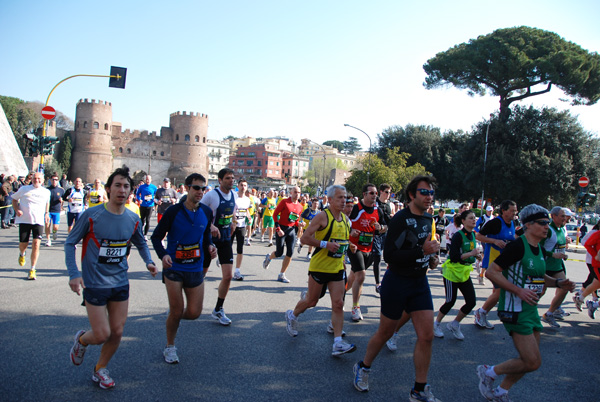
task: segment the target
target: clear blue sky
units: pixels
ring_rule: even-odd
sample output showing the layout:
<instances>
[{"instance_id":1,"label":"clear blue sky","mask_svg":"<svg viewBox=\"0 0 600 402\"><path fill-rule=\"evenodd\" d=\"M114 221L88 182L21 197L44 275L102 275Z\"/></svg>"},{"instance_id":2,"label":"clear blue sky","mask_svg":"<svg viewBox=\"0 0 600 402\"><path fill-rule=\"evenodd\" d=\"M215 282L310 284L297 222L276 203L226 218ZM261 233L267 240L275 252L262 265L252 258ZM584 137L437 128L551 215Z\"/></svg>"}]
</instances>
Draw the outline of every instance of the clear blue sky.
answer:
<instances>
[{"instance_id":1,"label":"clear blue sky","mask_svg":"<svg viewBox=\"0 0 600 402\"><path fill-rule=\"evenodd\" d=\"M499 28L525 25L553 31L591 51L600 51L600 3L595 0L465 1L312 1L127 1L117 2L0 0L0 95L44 102L55 83L73 74L108 74L111 65L128 67L126 90L108 88L106 78L75 78L58 86L49 104L74 119L76 102L81 98L108 100L113 103L113 118L125 128L156 131L169 123L169 113L185 110L209 114L209 139L229 136L287 136L297 140L307 137L319 142L357 137L365 149L369 142L361 132L342 126L345 122L365 130L375 142L378 133L391 125L425 124L447 129L467 129L499 108L496 97L470 97L455 88L427 90L422 85L425 75L421 66L436 53ZM600 130L600 105L574 107L558 100L563 94L557 88L530 101L537 106L547 105L572 110L586 129L597 134Z\"/></svg>"}]
</instances>

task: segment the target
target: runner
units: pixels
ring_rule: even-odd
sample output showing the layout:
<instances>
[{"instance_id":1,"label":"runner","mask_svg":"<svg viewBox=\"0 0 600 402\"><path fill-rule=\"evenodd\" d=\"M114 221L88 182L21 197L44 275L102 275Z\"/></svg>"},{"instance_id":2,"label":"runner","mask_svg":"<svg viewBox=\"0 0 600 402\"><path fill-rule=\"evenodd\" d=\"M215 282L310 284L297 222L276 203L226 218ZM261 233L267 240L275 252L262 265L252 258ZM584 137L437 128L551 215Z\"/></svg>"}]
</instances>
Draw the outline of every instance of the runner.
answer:
<instances>
[{"instance_id":1,"label":"runner","mask_svg":"<svg viewBox=\"0 0 600 402\"><path fill-rule=\"evenodd\" d=\"M353 301L352 314L352 321L357 322L363 319L359 303L364 281L366 276L366 271L373 261L371 256L374 234L378 231L383 234L387 229L383 212L376 205L377 189L375 185L369 183L363 186L363 199L359 203L355 205L350 216L352 224L352 230L350 236L350 242L358 246L355 252L349 251L348 255L351 265L351 273L348 282L348 288L352 287L352 297Z\"/></svg>"},{"instance_id":2,"label":"runner","mask_svg":"<svg viewBox=\"0 0 600 402\"><path fill-rule=\"evenodd\" d=\"M172 205L176 204L178 200L176 191L171 187L171 182L169 178L165 178L163 181L163 187L158 189L155 193L154 197L154 201L157 206L157 224L160 223L163 215L168 208Z\"/></svg>"},{"instance_id":3,"label":"runner","mask_svg":"<svg viewBox=\"0 0 600 402\"><path fill-rule=\"evenodd\" d=\"M481 230L476 233L476 239L484 245L484 256L482 262L482 272L498 257L509 242L514 241L516 237L516 231L514 221L517 211L517 206L515 202L510 200L506 200L501 203L500 207L501 215L491 220L483 226ZM475 324L480 328L494 329L494 325L487 320L487 314L498 302L500 295L500 288L493 283L494 289L481 308L475 310L474 315Z\"/></svg>"},{"instance_id":4,"label":"runner","mask_svg":"<svg viewBox=\"0 0 600 402\"><path fill-rule=\"evenodd\" d=\"M595 319L595 313L598 308L598 301L596 297L593 298L596 300L585 300L586 297L600 289L600 282L598 278L600 278L600 252L600 233L599 229L600 223L597 223L584 239L583 243L591 262L588 265L588 269L591 265L591 271L593 275L583 284L582 289L575 294L573 298L575 304L578 310L582 311L581 305L585 303L588 310L588 314L590 318ZM590 282L586 285L589 280Z\"/></svg>"},{"instance_id":5,"label":"runner","mask_svg":"<svg viewBox=\"0 0 600 402\"><path fill-rule=\"evenodd\" d=\"M216 248L212 243L210 231L212 216L211 208L199 203L206 181L202 175L194 173L185 178L186 189L188 193L186 201L166 210L151 237L152 244L163 265L163 282L166 288L169 302L169 312L166 322L166 331L167 345L163 351L164 361L170 364L178 363L179 359L175 345L175 339L181 320L195 320L201 315L204 296L204 284L203 261L205 255L212 254L215 258L217 254ZM166 250L161 243L167 235L167 246Z\"/></svg>"},{"instance_id":6,"label":"runner","mask_svg":"<svg viewBox=\"0 0 600 402\"><path fill-rule=\"evenodd\" d=\"M480 365L476 369L479 379L479 391L489 401L509 401L508 390L527 373L535 371L541 366L540 341L540 332L543 328L540 321L537 305L545 287L555 287L572 291L576 284L567 279L554 278L546 274L546 265L540 241L546 238L550 220L547 209L535 204L524 207L520 214L524 229L524 235L506 245L502 254L493 261L486 272L486 277L501 288L498 315L512 339L519 356L494 366ZM498 387L492 389L493 383L498 375L506 375Z\"/></svg>"},{"instance_id":7,"label":"runner","mask_svg":"<svg viewBox=\"0 0 600 402\"><path fill-rule=\"evenodd\" d=\"M318 206L318 199L313 199L307 207L302 213L301 218L303 219L305 227L308 227L313 218L319 213ZM309 245L306 258L310 261L312 257L313 246ZM298 253L300 253L303 245L301 241L297 249Z\"/></svg>"},{"instance_id":8,"label":"runner","mask_svg":"<svg viewBox=\"0 0 600 402\"><path fill-rule=\"evenodd\" d=\"M36 172L32 178L32 184L20 187L19 190L12 195L12 205L16 215L15 223L19 225L19 248L20 254L18 260L19 266L24 266L26 261L25 256L29 241L30 235L32 235L31 260L31 266L28 276L29 281L37 279L36 272L36 265L39 255L39 250L43 234L44 226L50 223L49 213L50 191L42 186L44 178L42 173Z\"/></svg>"},{"instance_id":9,"label":"runner","mask_svg":"<svg viewBox=\"0 0 600 402\"><path fill-rule=\"evenodd\" d=\"M440 251L440 255L445 257L447 253L448 248L445 247L449 246L447 241L446 234L446 228L450 225L450 221L445 215L445 208L440 207L438 211L438 215L434 216L436 235L438 235L441 246Z\"/></svg>"},{"instance_id":10,"label":"runner","mask_svg":"<svg viewBox=\"0 0 600 402\"><path fill-rule=\"evenodd\" d=\"M144 226L143 231L145 239L148 240L147 235L149 230L151 214L153 209L155 205L154 201L155 195L157 188L152 182L152 177L149 175L145 175L145 183L139 186L136 192L136 198L140 203L140 210L141 220Z\"/></svg>"},{"instance_id":11,"label":"runner","mask_svg":"<svg viewBox=\"0 0 600 402\"><path fill-rule=\"evenodd\" d=\"M452 246L449 253L449 258L443 263L443 279L446 297L445 302L440 308L433 329L435 337L443 338L444 334L441 328L441 322L455 304L458 290L460 290L465 300L465 304L460 309L454 321L447 324L447 329L459 340L465 340L460 328L460 322L472 311L476 303L476 294L470 275L473 263L482 258L476 243L473 231L476 224L476 214L471 210L466 210L455 218L463 228L455 234L451 242Z\"/></svg>"},{"instance_id":12,"label":"runner","mask_svg":"<svg viewBox=\"0 0 600 402\"><path fill-rule=\"evenodd\" d=\"M70 279L69 285L72 291L80 295L83 287L83 297L91 329L77 331L70 354L73 365L81 365L88 345L102 345L98 361L93 370L92 380L104 389L115 387L115 383L106 367L119 346L128 312L129 284L127 275L128 265L125 257L127 247L132 241L136 246L140 254L152 276L156 276L157 268L152 260L148 247L142 235L140 218L125 208L125 203L133 185L128 168L121 168L112 173L107 182L108 202L85 211L67 238L65 245L65 260ZM76 264L75 245L83 239L83 253L80 272Z\"/></svg>"},{"instance_id":13,"label":"runner","mask_svg":"<svg viewBox=\"0 0 600 402\"><path fill-rule=\"evenodd\" d=\"M275 222L275 227L277 235L276 240L276 251L266 255L265 259L263 262L263 268L268 269L272 259L282 257L284 250L284 246L287 248L286 255L283 260L281 270L278 276L277 280L284 283L290 283L289 279L285 275L293 255L297 232L299 227L303 227L305 223L300 220L302 207L298 200L300 193L300 189L298 186L290 187L290 197L282 200L277 206L273 214Z\"/></svg>"},{"instance_id":14,"label":"runner","mask_svg":"<svg viewBox=\"0 0 600 402\"><path fill-rule=\"evenodd\" d=\"M76 178L75 182L73 187L66 191L63 197L68 202L67 217L68 229L68 233L70 233L75 223L86 208L87 200L88 199L86 191L83 187L83 183L81 178Z\"/></svg>"},{"instance_id":15,"label":"runner","mask_svg":"<svg viewBox=\"0 0 600 402\"><path fill-rule=\"evenodd\" d=\"M51 184L48 188L50 194L49 216L50 218L49 223L45 226L46 242L46 246L52 246L52 240L57 240L57 234L60 223L60 219L63 203L62 197L64 196L65 190L59 186L59 179L57 174L53 174L51 177ZM49 237L52 231L52 239Z\"/></svg>"},{"instance_id":16,"label":"runner","mask_svg":"<svg viewBox=\"0 0 600 402\"><path fill-rule=\"evenodd\" d=\"M90 208L101 204L108 201L107 195L105 189L102 185L100 179L96 179L94 183L94 187L90 191L88 194L88 204Z\"/></svg>"},{"instance_id":17,"label":"runner","mask_svg":"<svg viewBox=\"0 0 600 402\"><path fill-rule=\"evenodd\" d=\"M327 192L330 196L330 207L317 215L305 231L301 239L302 243L317 247L315 254L309 265L308 291L305 297L301 299L293 310L289 310L285 313L288 334L293 337L298 335L297 327L299 315L309 308L316 306L325 286L329 289L332 307L330 324L333 328L334 340L332 348L332 355L337 356L355 351L357 347L342 340L343 332L343 303L345 271L343 265L344 252L349 246L350 222L342 212L346 198L346 191L343 186L333 185L328 188Z\"/></svg>"},{"instance_id":18,"label":"runner","mask_svg":"<svg viewBox=\"0 0 600 402\"><path fill-rule=\"evenodd\" d=\"M266 198L262 199L261 205L264 209L263 210L263 226L261 234L261 242L264 242L264 235L266 230L268 233L268 237L269 241L268 246L274 246L272 241L273 237L274 226L274 219L273 215L275 210L277 206L274 189L273 191L272 189L268 191Z\"/></svg>"},{"instance_id":19,"label":"runner","mask_svg":"<svg viewBox=\"0 0 600 402\"><path fill-rule=\"evenodd\" d=\"M375 289L378 294L380 290L380 265L383 253L383 247L385 243L386 233L377 231L374 236L373 241L372 256L373 254L373 270L375 282ZM383 214L385 225L388 226L392 216L392 211L391 202L389 202L391 191L391 186L386 183L379 185L379 196L376 201L379 209Z\"/></svg>"},{"instance_id":20,"label":"runner","mask_svg":"<svg viewBox=\"0 0 600 402\"><path fill-rule=\"evenodd\" d=\"M235 271L233 276L233 280L242 281L244 278L241 273L241 266L243 259L243 252L247 221L250 216L249 210L251 207L252 201L247 195L248 184L246 180L243 179L238 182L238 190L236 200L236 218L235 216L236 224L235 229L231 235L231 244L233 244L234 238L237 242Z\"/></svg>"},{"instance_id":21,"label":"runner","mask_svg":"<svg viewBox=\"0 0 600 402\"><path fill-rule=\"evenodd\" d=\"M354 387L360 391L369 391L368 379L372 363L387 340L391 338L396 327L407 312L414 326L417 337L413 358L415 369L415 384L409 395L410 401L439 402L433 395L431 388L427 383L427 378L431 357L433 334L433 305L431 293L426 275L429 268L438 266L437 254L440 246L438 240L432 240L432 216L425 212L433 202L435 178L429 176L417 176L406 186L406 197L409 201L408 207L395 214L390 223L390 228L384 247L384 258L389 264L383 279L380 293L381 311L379 328L369 341L364 359L354 365Z\"/></svg>"},{"instance_id":22,"label":"runner","mask_svg":"<svg viewBox=\"0 0 600 402\"><path fill-rule=\"evenodd\" d=\"M235 229L235 222L233 218L236 213L236 200L237 196L233 190L234 176L234 170L227 168L223 168L218 173L219 186L205 194L201 199L201 203L207 206L211 209L213 216L213 225L211 230L212 238L218 252L218 261L221 265L222 279L218 288L218 296L216 305L212 313L212 317L217 320L221 325L226 326L231 324L231 320L226 315L223 306L226 297L230 287L233 274L233 268L232 233Z\"/></svg>"}]
</instances>

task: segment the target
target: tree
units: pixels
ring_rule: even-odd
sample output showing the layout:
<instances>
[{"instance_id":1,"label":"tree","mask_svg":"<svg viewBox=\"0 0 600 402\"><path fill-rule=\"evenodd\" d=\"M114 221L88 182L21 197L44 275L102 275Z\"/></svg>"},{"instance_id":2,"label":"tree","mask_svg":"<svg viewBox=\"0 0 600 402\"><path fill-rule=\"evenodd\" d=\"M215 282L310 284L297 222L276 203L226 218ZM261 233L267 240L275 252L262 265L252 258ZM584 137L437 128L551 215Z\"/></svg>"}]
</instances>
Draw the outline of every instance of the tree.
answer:
<instances>
[{"instance_id":1,"label":"tree","mask_svg":"<svg viewBox=\"0 0 600 402\"><path fill-rule=\"evenodd\" d=\"M68 172L71 164L72 146L71 136L69 132L66 132L63 137L59 145L58 150L55 156L56 159L62 168L63 172Z\"/></svg>"},{"instance_id":2,"label":"tree","mask_svg":"<svg viewBox=\"0 0 600 402\"><path fill-rule=\"evenodd\" d=\"M440 145L442 136L439 128L431 126L408 124L405 128L398 126L393 126L386 129L378 136L378 146L376 150L380 158L384 158L388 149L399 147L401 151L408 154L408 164L412 164L419 163L431 170L437 161L441 158L440 153Z\"/></svg>"},{"instance_id":3,"label":"tree","mask_svg":"<svg viewBox=\"0 0 600 402\"><path fill-rule=\"evenodd\" d=\"M349 140L343 142L344 153L350 154L354 154L361 149L360 143L359 145L357 138L353 137L349 137Z\"/></svg>"},{"instance_id":4,"label":"tree","mask_svg":"<svg viewBox=\"0 0 600 402\"><path fill-rule=\"evenodd\" d=\"M594 105L600 98L600 55L586 51L578 45L567 41L555 33L535 28L522 26L510 28L499 29L489 34L458 45L429 59L423 67L427 75L424 84L427 90L447 85L452 85L460 89L467 89L470 95L484 95L488 92L500 98L500 121L507 121L510 111L509 107L512 102L549 92L553 85L559 88L572 99L572 104Z\"/></svg>"},{"instance_id":5,"label":"tree","mask_svg":"<svg viewBox=\"0 0 600 402\"><path fill-rule=\"evenodd\" d=\"M330 146L337 149L339 152L343 152L344 150L344 145L341 141L335 140L331 140L324 142L322 145Z\"/></svg>"},{"instance_id":6,"label":"tree","mask_svg":"<svg viewBox=\"0 0 600 402\"><path fill-rule=\"evenodd\" d=\"M330 157L325 157L325 165L322 157L314 157L312 164L312 168L306 172L304 178L308 181L310 186L316 187L325 185L327 186L332 169L339 169L346 170L347 168L342 161L336 158Z\"/></svg>"}]
</instances>

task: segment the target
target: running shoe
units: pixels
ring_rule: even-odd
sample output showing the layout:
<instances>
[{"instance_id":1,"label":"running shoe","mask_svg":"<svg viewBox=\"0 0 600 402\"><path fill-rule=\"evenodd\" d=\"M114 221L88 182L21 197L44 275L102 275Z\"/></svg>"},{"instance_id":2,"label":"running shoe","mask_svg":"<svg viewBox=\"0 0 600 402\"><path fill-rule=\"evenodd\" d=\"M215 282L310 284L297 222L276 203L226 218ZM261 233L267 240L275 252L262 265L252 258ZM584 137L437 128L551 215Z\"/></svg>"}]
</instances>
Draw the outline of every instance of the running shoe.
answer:
<instances>
[{"instance_id":1,"label":"running shoe","mask_svg":"<svg viewBox=\"0 0 600 402\"><path fill-rule=\"evenodd\" d=\"M109 375L109 370L103 367L93 373L92 380L97 383L103 389L107 389L111 388L115 386L115 384L113 380Z\"/></svg>"},{"instance_id":2,"label":"running shoe","mask_svg":"<svg viewBox=\"0 0 600 402\"><path fill-rule=\"evenodd\" d=\"M559 307L555 310L554 314L556 319L557 318L564 319L564 317L567 317L571 315L571 313L566 311L561 307Z\"/></svg>"},{"instance_id":3,"label":"running shoe","mask_svg":"<svg viewBox=\"0 0 600 402\"><path fill-rule=\"evenodd\" d=\"M70 355L72 363L77 366L81 364L83 361L87 346L83 346L79 341L80 337L86 332L83 330L79 330L76 334L74 338L74 343L70 351Z\"/></svg>"},{"instance_id":4,"label":"running shoe","mask_svg":"<svg viewBox=\"0 0 600 402\"><path fill-rule=\"evenodd\" d=\"M251 246L250 239L251 238L246 238L245 242L245 246Z\"/></svg>"},{"instance_id":5,"label":"running shoe","mask_svg":"<svg viewBox=\"0 0 600 402\"><path fill-rule=\"evenodd\" d=\"M354 378L353 382L354 386L358 391L365 392L369 390L369 380L370 368L361 367L360 362L353 365Z\"/></svg>"},{"instance_id":6,"label":"running shoe","mask_svg":"<svg viewBox=\"0 0 600 402\"><path fill-rule=\"evenodd\" d=\"M489 366L485 365L480 365L476 367L476 372L479 378L479 388L481 395L485 398L490 401L493 399L493 392L492 387L494 379L486 374L487 370L488 370Z\"/></svg>"},{"instance_id":7,"label":"running shoe","mask_svg":"<svg viewBox=\"0 0 600 402\"><path fill-rule=\"evenodd\" d=\"M461 331L460 329L460 325L458 322L454 321L452 322L447 324L447 329L453 334L456 339L460 340L464 340L464 336ZM456 323L456 324L453 323L457 322Z\"/></svg>"},{"instance_id":8,"label":"running shoe","mask_svg":"<svg viewBox=\"0 0 600 402\"><path fill-rule=\"evenodd\" d=\"M573 295L573 300L578 311L582 312L582 306L584 302L581 298L580 296L580 292L576 292L574 296Z\"/></svg>"},{"instance_id":9,"label":"running shoe","mask_svg":"<svg viewBox=\"0 0 600 402\"><path fill-rule=\"evenodd\" d=\"M434 321L433 330L434 336L438 338L443 338L444 336L440 323L439 323L436 321Z\"/></svg>"},{"instance_id":10,"label":"running shoe","mask_svg":"<svg viewBox=\"0 0 600 402\"><path fill-rule=\"evenodd\" d=\"M25 256L26 255L19 255L18 260L18 262L20 266L24 266L26 261Z\"/></svg>"},{"instance_id":11,"label":"running shoe","mask_svg":"<svg viewBox=\"0 0 600 402\"><path fill-rule=\"evenodd\" d=\"M312 256L313 255L309 252L309 254L308 252L306 258L309 262L311 260Z\"/></svg>"},{"instance_id":12,"label":"running shoe","mask_svg":"<svg viewBox=\"0 0 600 402\"><path fill-rule=\"evenodd\" d=\"M560 328L560 324L557 323L555 319L553 314L546 312L541 318L542 321L550 325L551 327L556 328Z\"/></svg>"},{"instance_id":13,"label":"running shoe","mask_svg":"<svg viewBox=\"0 0 600 402\"><path fill-rule=\"evenodd\" d=\"M356 322L363 320L363 317L361 311L360 306L354 306L352 309L352 319L355 323Z\"/></svg>"},{"instance_id":14,"label":"running shoe","mask_svg":"<svg viewBox=\"0 0 600 402\"><path fill-rule=\"evenodd\" d=\"M261 242L264 242L265 241L264 236L263 234L261 237Z\"/></svg>"},{"instance_id":15,"label":"running shoe","mask_svg":"<svg viewBox=\"0 0 600 402\"><path fill-rule=\"evenodd\" d=\"M494 393L492 398L491 401L496 402L512 402L510 398L508 397L508 393L505 393L501 395L496 395L496 393Z\"/></svg>"},{"instance_id":16,"label":"running shoe","mask_svg":"<svg viewBox=\"0 0 600 402\"><path fill-rule=\"evenodd\" d=\"M380 292L381 285L380 284L376 284L376 285L375 289L377 294L381 293Z\"/></svg>"},{"instance_id":17,"label":"running shoe","mask_svg":"<svg viewBox=\"0 0 600 402\"><path fill-rule=\"evenodd\" d=\"M47 247L51 247L52 245L52 241L49 237L46 241L46 245Z\"/></svg>"},{"instance_id":18,"label":"running shoe","mask_svg":"<svg viewBox=\"0 0 600 402\"><path fill-rule=\"evenodd\" d=\"M343 354L350 353L354 352L356 350L356 346L354 344L350 344L344 341L340 341L335 343L334 343L332 347L332 356L338 356Z\"/></svg>"},{"instance_id":19,"label":"running shoe","mask_svg":"<svg viewBox=\"0 0 600 402\"><path fill-rule=\"evenodd\" d=\"M55 241L56 241L58 236L57 231L53 231L52 239Z\"/></svg>"},{"instance_id":20,"label":"running shoe","mask_svg":"<svg viewBox=\"0 0 600 402\"><path fill-rule=\"evenodd\" d=\"M284 273L280 273L278 276L277 281L284 283L290 283L290 280L286 277Z\"/></svg>"},{"instance_id":21,"label":"running shoe","mask_svg":"<svg viewBox=\"0 0 600 402\"><path fill-rule=\"evenodd\" d=\"M286 328L288 333L291 337L295 337L299 334L298 333L297 329L298 323L297 319L292 319L290 315L294 312L291 310L287 310L285 314L286 322Z\"/></svg>"},{"instance_id":22,"label":"running shoe","mask_svg":"<svg viewBox=\"0 0 600 402\"><path fill-rule=\"evenodd\" d=\"M226 326L230 325L231 324L231 320L227 317L223 308L222 307L219 311L213 310L212 314L211 314L214 319L218 320L221 325Z\"/></svg>"},{"instance_id":23,"label":"running shoe","mask_svg":"<svg viewBox=\"0 0 600 402\"><path fill-rule=\"evenodd\" d=\"M244 279L243 275L238 271L236 271L233 276L233 279L239 281L243 281Z\"/></svg>"},{"instance_id":24,"label":"running shoe","mask_svg":"<svg viewBox=\"0 0 600 402\"><path fill-rule=\"evenodd\" d=\"M398 334L396 333L395 332L392 336L386 343L387 348L391 351L396 351L397 349L397 340Z\"/></svg>"},{"instance_id":25,"label":"running shoe","mask_svg":"<svg viewBox=\"0 0 600 402\"><path fill-rule=\"evenodd\" d=\"M487 313L481 312L480 309L476 309L474 313L475 323L479 328L490 329L494 329L494 325L490 323L487 319Z\"/></svg>"},{"instance_id":26,"label":"running shoe","mask_svg":"<svg viewBox=\"0 0 600 402\"><path fill-rule=\"evenodd\" d=\"M307 290L303 290L305 291L302 291L300 296L300 300L304 300L305 299L307 294Z\"/></svg>"},{"instance_id":27,"label":"running shoe","mask_svg":"<svg viewBox=\"0 0 600 402\"><path fill-rule=\"evenodd\" d=\"M168 346L163 350L163 354L165 362L171 364L175 364L179 363L179 359L177 353L177 348L174 346Z\"/></svg>"},{"instance_id":28,"label":"running shoe","mask_svg":"<svg viewBox=\"0 0 600 402\"><path fill-rule=\"evenodd\" d=\"M269 247L273 246L273 242L271 242L273 241L269 242L268 247Z\"/></svg>"},{"instance_id":29,"label":"running shoe","mask_svg":"<svg viewBox=\"0 0 600 402\"><path fill-rule=\"evenodd\" d=\"M264 269L268 269L271 261L270 254L267 254L263 262L263 267Z\"/></svg>"},{"instance_id":30,"label":"running shoe","mask_svg":"<svg viewBox=\"0 0 600 402\"><path fill-rule=\"evenodd\" d=\"M588 300L587 299L586 304L588 311L588 316L593 319L595 319L595 312L597 309L596 305L592 300Z\"/></svg>"},{"instance_id":31,"label":"running shoe","mask_svg":"<svg viewBox=\"0 0 600 402\"><path fill-rule=\"evenodd\" d=\"M327 327L327 332L330 334L334 334L334 329L331 321L330 321ZM345 330L344 332L342 329L342 333L341 336L344 337L346 336Z\"/></svg>"},{"instance_id":32,"label":"running shoe","mask_svg":"<svg viewBox=\"0 0 600 402\"><path fill-rule=\"evenodd\" d=\"M485 281L483 276L479 275L481 276L478 276L478 284L481 285L485 285Z\"/></svg>"},{"instance_id":33,"label":"running shoe","mask_svg":"<svg viewBox=\"0 0 600 402\"><path fill-rule=\"evenodd\" d=\"M412 402L442 402L434 396L431 390L431 386L430 385L426 385L424 391L420 392L416 392L413 388L411 391L409 395L409 401Z\"/></svg>"},{"instance_id":34,"label":"running shoe","mask_svg":"<svg viewBox=\"0 0 600 402\"><path fill-rule=\"evenodd\" d=\"M36 280L37 276L36 275L36 271L35 269L31 269L30 271L29 269L28 280Z\"/></svg>"},{"instance_id":35,"label":"running shoe","mask_svg":"<svg viewBox=\"0 0 600 402\"><path fill-rule=\"evenodd\" d=\"M302 244L300 243L299 242L297 252L300 253L302 248Z\"/></svg>"}]
</instances>

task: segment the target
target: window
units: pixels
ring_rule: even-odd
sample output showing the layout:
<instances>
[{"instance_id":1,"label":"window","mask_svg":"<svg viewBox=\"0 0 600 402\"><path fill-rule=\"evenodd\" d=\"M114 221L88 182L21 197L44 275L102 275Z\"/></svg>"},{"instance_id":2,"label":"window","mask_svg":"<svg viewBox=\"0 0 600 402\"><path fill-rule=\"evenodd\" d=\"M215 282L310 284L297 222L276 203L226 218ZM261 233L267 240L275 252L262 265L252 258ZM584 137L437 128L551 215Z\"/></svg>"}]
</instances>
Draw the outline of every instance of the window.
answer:
<instances>
[{"instance_id":1,"label":"window","mask_svg":"<svg viewBox=\"0 0 600 402\"><path fill-rule=\"evenodd\" d=\"M244 156L244 152L240 152L240 156Z\"/></svg>"},{"instance_id":2,"label":"window","mask_svg":"<svg viewBox=\"0 0 600 402\"><path fill-rule=\"evenodd\" d=\"M273 165L273 161L269 161L269 165Z\"/></svg>"},{"instance_id":3,"label":"window","mask_svg":"<svg viewBox=\"0 0 600 402\"><path fill-rule=\"evenodd\" d=\"M263 152L263 156L265 156L265 152Z\"/></svg>"},{"instance_id":4,"label":"window","mask_svg":"<svg viewBox=\"0 0 600 402\"><path fill-rule=\"evenodd\" d=\"M83 128L87 128L87 123L88 122L84 121L83 126Z\"/></svg>"},{"instance_id":5,"label":"window","mask_svg":"<svg viewBox=\"0 0 600 402\"><path fill-rule=\"evenodd\" d=\"M246 165L249 166L253 166L253 162L252 160L248 160L247 162L246 160Z\"/></svg>"},{"instance_id":6,"label":"window","mask_svg":"<svg viewBox=\"0 0 600 402\"><path fill-rule=\"evenodd\" d=\"M258 160L257 162L257 166L262 166L262 161Z\"/></svg>"},{"instance_id":7,"label":"window","mask_svg":"<svg viewBox=\"0 0 600 402\"><path fill-rule=\"evenodd\" d=\"M176 136L175 140L178 141L179 141L179 136L177 133Z\"/></svg>"},{"instance_id":8,"label":"window","mask_svg":"<svg viewBox=\"0 0 600 402\"><path fill-rule=\"evenodd\" d=\"M272 172L271 168L270 170L269 168L268 173L271 174Z\"/></svg>"},{"instance_id":9,"label":"window","mask_svg":"<svg viewBox=\"0 0 600 402\"><path fill-rule=\"evenodd\" d=\"M121 147L119 147L119 153L123 153L123 148Z\"/></svg>"},{"instance_id":10,"label":"window","mask_svg":"<svg viewBox=\"0 0 600 402\"><path fill-rule=\"evenodd\" d=\"M276 162L276 165L279 166L281 164L278 162Z\"/></svg>"},{"instance_id":11,"label":"window","mask_svg":"<svg viewBox=\"0 0 600 402\"><path fill-rule=\"evenodd\" d=\"M195 136L195 142L199 142L199 136Z\"/></svg>"},{"instance_id":12,"label":"window","mask_svg":"<svg viewBox=\"0 0 600 402\"><path fill-rule=\"evenodd\" d=\"M291 161L288 161L288 166L292 165L291 164Z\"/></svg>"},{"instance_id":13,"label":"window","mask_svg":"<svg viewBox=\"0 0 600 402\"><path fill-rule=\"evenodd\" d=\"M160 155L163 156L164 156L164 151L161 151Z\"/></svg>"},{"instance_id":14,"label":"window","mask_svg":"<svg viewBox=\"0 0 600 402\"><path fill-rule=\"evenodd\" d=\"M203 143L206 143L206 137L203 137Z\"/></svg>"},{"instance_id":15,"label":"window","mask_svg":"<svg viewBox=\"0 0 600 402\"><path fill-rule=\"evenodd\" d=\"M99 129L99 123L97 122L93 122L93 128L95 129Z\"/></svg>"},{"instance_id":16,"label":"window","mask_svg":"<svg viewBox=\"0 0 600 402\"><path fill-rule=\"evenodd\" d=\"M131 154L131 148L128 148L127 151L128 154Z\"/></svg>"},{"instance_id":17,"label":"window","mask_svg":"<svg viewBox=\"0 0 600 402\"><path fill-rule=\"evenodd\" d=\"M104 129L107 130L109 129L109 127L108 123L105 123L104 125Z\"/></svg>"},{"instance_id":18,"label":"window","mask_svg":"<svg viewBox=\"0 0 600 402\"><path fill-rule=\"evenodd\" d=\"M184 138L184 141L189 142L190 140L190 135L188 134L186 134Z\"/></svg>"},{"instance_id":19,"label":"window","mask_svg":"<svg viewBox=\"0 0 600 402\"><path fill-rule=\"evenodd\" d=\"M156 156L157 154L156 150L154 150L152 154L154 155L152 156Z\"/></svg>"}]
</instances>

